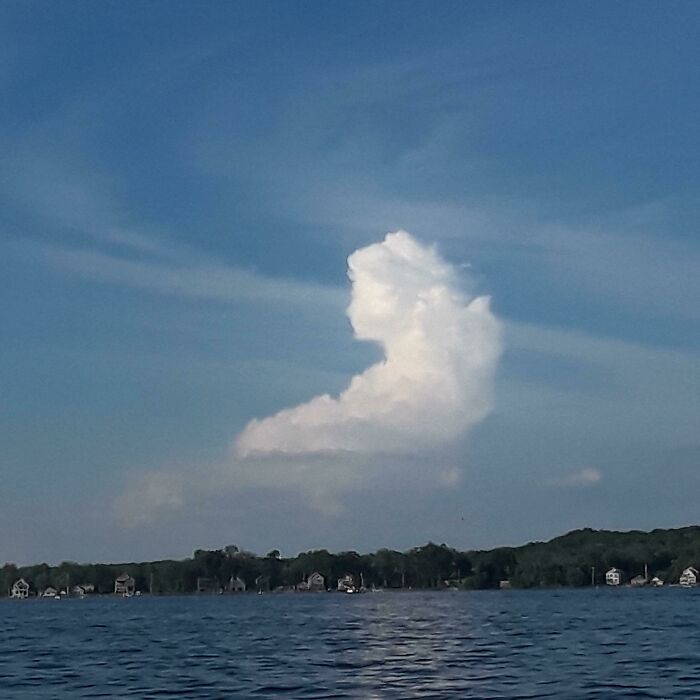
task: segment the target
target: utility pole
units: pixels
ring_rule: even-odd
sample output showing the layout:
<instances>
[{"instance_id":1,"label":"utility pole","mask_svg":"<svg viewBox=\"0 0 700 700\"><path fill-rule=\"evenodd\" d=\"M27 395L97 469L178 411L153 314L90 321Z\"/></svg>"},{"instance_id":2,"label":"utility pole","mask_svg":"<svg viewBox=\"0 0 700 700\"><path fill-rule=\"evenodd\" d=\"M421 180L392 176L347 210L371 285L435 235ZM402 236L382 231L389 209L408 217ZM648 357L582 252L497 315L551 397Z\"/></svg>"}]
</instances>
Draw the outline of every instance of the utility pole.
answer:
<instances>
[{"instance_id":1,"label":"utility pole","mask_svg":"<svg viewBox=\"0 0 700 700\"><path fill-rule=\"evenodd\" d=\"M594 587L595 585L595 566L592 566L591 569L591 586Z\"/></svg>"}]
</instances>

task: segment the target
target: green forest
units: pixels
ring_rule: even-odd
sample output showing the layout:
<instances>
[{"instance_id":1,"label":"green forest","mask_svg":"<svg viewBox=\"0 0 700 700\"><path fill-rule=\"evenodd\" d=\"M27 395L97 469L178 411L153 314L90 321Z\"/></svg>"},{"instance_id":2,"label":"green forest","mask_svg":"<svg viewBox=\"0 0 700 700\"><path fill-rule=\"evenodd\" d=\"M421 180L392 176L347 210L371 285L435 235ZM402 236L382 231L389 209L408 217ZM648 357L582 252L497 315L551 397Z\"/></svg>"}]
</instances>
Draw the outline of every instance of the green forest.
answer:
<instances>
[{"instance_id":1,"label":"green forest","mask_svg":"<svg viewBox=\"0 0 700 700\"><path fill-rule=\"evenodd\" d=\"M502 547L490 550L460 551L444 544L429 543L404 552L382 549L368 555L350 551L333 553L323 550L308 551L287 559L275 550L259 556L233 545L217 550L196 550L191 558L137 563L101 564L83 564L64 562L57 566L42 564L18 567L8 562L0 570L0 594L6 595L14 582L23 577L30 585L34 594L50 587L66 589L79 584L94 587L94 593L113 593L115 577L125 573L133 577L137 591L156 594L182 594L196 592L205 580L207 590L224 589L233 577L246 583L247 590L291 590L314 572L324 575L327 588L334 589L338 579L348 574L365 587L417 589L459 588L468 589L498 588L503 580L515 588L552 587L576 587L603 584L605 571L612 567L621 568L629 578L643 573L646 565L650 576L658 576L668 583L677 582L682 570L690 565L700 569L700 527L622 532L587 529L576 530L546 542L536 542L516 547Z\"/></svg>"}]
</instances>

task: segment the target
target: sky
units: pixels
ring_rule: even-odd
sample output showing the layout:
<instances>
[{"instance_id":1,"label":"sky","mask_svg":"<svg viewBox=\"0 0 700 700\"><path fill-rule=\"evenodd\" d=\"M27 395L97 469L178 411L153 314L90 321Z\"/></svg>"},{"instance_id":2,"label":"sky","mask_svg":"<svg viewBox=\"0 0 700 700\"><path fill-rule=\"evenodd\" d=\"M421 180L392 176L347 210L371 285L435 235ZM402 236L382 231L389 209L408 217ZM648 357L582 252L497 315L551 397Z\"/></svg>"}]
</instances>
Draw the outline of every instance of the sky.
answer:
<instances>
[{"instance_id":1,"label":"sky","mask_svg":"<svg viewBox=\"0 0 700 700\"><path fill-rule=\"evenodd\" d=\"M125 561L187 556L195 549L235 544L251 551L406 549L432 540L469 550L546 539L578 527L647 529L696 523L700 473L700 155L699 4L692 2L265 2L6 2L0 12L0 562Z\"/></svg>"}]
</instances>

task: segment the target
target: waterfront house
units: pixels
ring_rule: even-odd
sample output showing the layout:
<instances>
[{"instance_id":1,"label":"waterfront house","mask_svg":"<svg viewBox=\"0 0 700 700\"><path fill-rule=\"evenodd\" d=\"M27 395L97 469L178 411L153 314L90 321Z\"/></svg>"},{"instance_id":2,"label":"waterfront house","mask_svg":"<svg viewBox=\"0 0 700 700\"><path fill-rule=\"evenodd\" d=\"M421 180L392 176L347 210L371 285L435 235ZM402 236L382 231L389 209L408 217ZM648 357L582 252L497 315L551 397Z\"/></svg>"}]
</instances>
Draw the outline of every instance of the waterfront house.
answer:
<instances>
[{"instance_id":1,"label":"waterfront house","mask_svg":"<svg viewBox=\"0 0 700 700\"><path fill-rule=\"evenodd\" d=\"M29 594L30 587L28 583L22 578L13 584L10 593L10 598L20 599L24 599L28 598Z\"/></svg>"},{"instance_id":2,"label":"waterfront house","mask_svg":"<svg viewBox=\"0 0 700 700\"><path fill-rule=\"evenodd\" d=\"M697 585L698 575L698 570L693 567L687 567L682 573L679 580L680 585L686 587L693 587Z\"/></svg>"},{"instance_id":3,"label":"waterfront house","mask_svg":"<svg viewBox=\"0 0 700 700\"><path fill-rule=\"evenodd\" d=\"M337 590L341 592L353 591L356 589L354 577L350 574L346 574L346 575L338 579L337 584Z\"/></svg>"},{"instance_id":4,"label":"waterfront house","mask_svg":"<svg viewBox=\"0 0 700 700\"><path fill-rule=\"evenodd\" d=\"M94 593L95 589L94 584L80 584L73 587L71 591L71 594L78 597L83 597L86 595Z\"/></svg>"},{"instance_id":5,"label":"waterfront house","mask_svg":"<svg viewBox=\"0 0 700 700\"><path fill-rule=\"evenodd\" d=\"M607 571L605 577L606 585L613 586L619 586L623 582L624 576L623 572L616 568L612 568Z\"/></svg>"},{"instance_id":6,"label":"waterfront house","mask_svg":"<svg viewBox=\"0 0 700 700\"><path fill-rule=\"evenodd\" d=\"M647 585L648 581L645 575L637 575L631 579L630 584L635 587L639 587Z\"/></svg>"},{"instance_id":7,"label":"waterfront house","mask_svg":"<svg viewBox=\"0 0 700 700\"><path fill-rule=\"evenodd\" d=\"M247 587L245 581L239 576L231 576L229 580L227 588L229 592L236 593L245 592Z\"/></svg>"},{"instance_id":8,"label":"waterfront house","mask_svg":"<svg viewBox=\"0 0 700 700\"><path fill-rule=\"evenodd\" d=\"M321 591L326 590L325 579L323 575L317 572L313 572L308 578L307 581L308 591Z\"/></svg>"},{"instance_id":9,"label":"waterfront house","mask_svg":"<svg viewBox=\"0 0 700 700\"><path fill-rule=\"evenodd\" d=\"M115 579L114 586L114 591L115 595L130 596L134 594L135 588L135 580L128 573L124 573Z\"/></svg>"},{"instance_id":10,"label":"waterfront house","mask_svg":"<svg viewBox=\"0 0 700 700\"><path fill-rule=\"evenodd\" d=\"M322 591L326 590L325 583L325 579L323 575L317 572L314 572L305 580L296 585L296 591Z\"/></svg>"},{"instance_id":11,"label":"waterfront house","mask_svg":"<svg viewBox=\"0 0 700 700\"><path fill-rule=\"evenodd\" d=\"M41 597L46 598L55 598L58 594L58 590L53 587L49 586L41 593Z\"/></svg>"},{"instance_id":12,"label":"waterfront house","mask_svg":"<svg viewBox=\"0 0 700 700\"><path fill-rule=\"evenodd\" d=\"M664 585L664 581L657 576L655 576L650 580L650 585L653 587L660 587Z\"/></svg>"}]
</instances>

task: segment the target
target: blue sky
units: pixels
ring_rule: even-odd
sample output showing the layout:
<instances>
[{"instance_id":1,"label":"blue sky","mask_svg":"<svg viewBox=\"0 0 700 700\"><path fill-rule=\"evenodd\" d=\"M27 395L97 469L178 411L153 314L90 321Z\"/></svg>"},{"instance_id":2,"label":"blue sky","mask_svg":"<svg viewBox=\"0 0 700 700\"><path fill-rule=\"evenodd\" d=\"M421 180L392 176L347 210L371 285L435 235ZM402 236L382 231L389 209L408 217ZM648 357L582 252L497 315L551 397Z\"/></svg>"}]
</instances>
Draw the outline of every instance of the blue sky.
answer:
<instances>
[{"instance_id":1,"label":"blue sky","mask_svg":"<svg viewBox=\"0 0 700 700\"><path fill-rule=\"evenodd\" d=\"M575 527L647 528L695 523L700 475L700 308L698 31L700 9L696 3L380 3L4 2L0 8L0 465L0 561L112 560L179 555L232 542L260 552L272 549L409 547L432 539L463 547L483 547L549 537ZM240 489L230 448L249 422L326 393L337 396L354 376L382 358L378 346L356 340L345 312L350 296L346 258L402 228L457 269L473 295L491 295L491 310L503 325L503 352L495 375L491 413L449 448L400 458L374 455L357 471L387 474L341 493L333 512L318 509L300 491L262 482ZM459 469L460 480L436 486L432 464Z\"/></svg>"}]
</instances>

